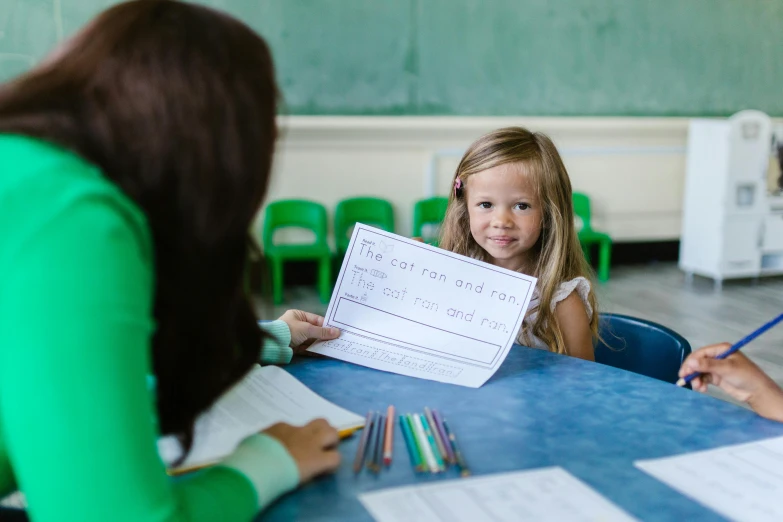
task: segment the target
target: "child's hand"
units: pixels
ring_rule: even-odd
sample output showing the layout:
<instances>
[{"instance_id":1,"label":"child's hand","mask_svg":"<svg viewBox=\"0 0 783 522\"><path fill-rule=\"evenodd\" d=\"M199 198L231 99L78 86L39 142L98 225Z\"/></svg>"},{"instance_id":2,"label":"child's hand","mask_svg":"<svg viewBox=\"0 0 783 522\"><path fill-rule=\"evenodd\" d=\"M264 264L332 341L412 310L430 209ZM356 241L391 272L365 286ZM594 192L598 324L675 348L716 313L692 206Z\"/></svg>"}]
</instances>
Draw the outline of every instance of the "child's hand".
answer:
<instances>
[{"instance_id":1,"label":"child's hand","mask_svg":"<svg viewBox=\"0 0 783 522\"><path fill-rule=\"evenodd\" d=\"M291 333L291 341L290 346L297 353L303 352L314 342L320 340L328 340L337 338L341 332L335 328L323 328L324 317L299 310L288 310L279 318L288 325Z\"/></svg>"},{"instance_id":2,"label":"child's hand","mask_svg":"<svg viewBox=\"0 0 783 522\"><path fill-rule=\"evenodd\" d=\"M722 361L714 358L731 347L727 342L702 348L691 354L684 362L679 373L680 378L695 372L703 374L691 380L692 389L706 393L708 383L717 386L737 400L748 403L759 415L776 420L783 421L783 390L753 362L740 352L735 353Z\"/></svg>"},{"instance_id":3,"label":"child's hand","mask_svg":"<svg viewBox=\"0 0 783 522\"><path fill-rule=\"evenodd\" d=\"M340 455L336 448L339 441L338 431L329 425L325 419L317 419L301 427L296 427L283 423L276 424L261 432L276 439L285 447L296 463L300 478L300 484L307 482L318 475L336 470L340 463Z\"/></svg>"}]
</instances>

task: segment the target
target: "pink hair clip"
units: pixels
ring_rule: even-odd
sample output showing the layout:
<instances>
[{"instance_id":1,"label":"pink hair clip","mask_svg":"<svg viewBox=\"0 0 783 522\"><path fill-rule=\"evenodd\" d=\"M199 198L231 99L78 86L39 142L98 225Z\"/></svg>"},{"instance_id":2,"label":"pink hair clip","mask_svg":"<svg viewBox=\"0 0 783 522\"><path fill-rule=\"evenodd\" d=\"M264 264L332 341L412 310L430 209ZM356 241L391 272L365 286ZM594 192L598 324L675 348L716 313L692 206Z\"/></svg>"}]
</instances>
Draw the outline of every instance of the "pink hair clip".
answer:
<instances>
[{"instance_id":1,"label":"pink hair clip","mask_svg":"<svg viewBox=\"0 0 783 522\"><path fill-rule=\"evenodd\" d=\"M457 177L455 180L454 187L454 191L455 197L459 197L461 193L462 187L462 182L461 178Z\"/></svg>"}]
</instances>

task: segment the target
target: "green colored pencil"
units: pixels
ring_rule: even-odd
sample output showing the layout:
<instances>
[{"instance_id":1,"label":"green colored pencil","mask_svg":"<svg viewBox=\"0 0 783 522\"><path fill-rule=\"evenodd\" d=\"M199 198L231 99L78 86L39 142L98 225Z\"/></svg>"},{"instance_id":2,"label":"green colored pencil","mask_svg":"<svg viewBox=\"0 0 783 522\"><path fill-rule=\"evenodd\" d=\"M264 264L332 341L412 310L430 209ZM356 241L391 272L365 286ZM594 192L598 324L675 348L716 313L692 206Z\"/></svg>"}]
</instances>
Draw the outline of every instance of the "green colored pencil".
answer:
<instances>
[{"instance_id":1,"label":"green colored pencil","mask_svg":"<svg viewBox=\"0 0 783 522\"><path fill-rule=\"evenodd\" d=\"M432 450L436 462L438 467L438 471L445 471L445 465L441 455L441 453L434 438L431 427L430 426L425 415L419 414L424 430L426 436Z\"/></svg>"},{"instance_id":2,"label":"green colored pencil","mask_svg":"<svg viewBox=\"0 0 783 522\"><path fill-rule=\"evenodd\" d=\"M399 418L400 427L409 452L410 458L416 472L420 472L424 471L419 451L416 445L414 437L405 415L400 415Z\"/></svg>"},{"instance_id":3,"label":"green colored pencil","mask_svg":"<svg viewBox=\"0 0 783 522\"><path fill-rule=\"evenodd\" d=\"M421 464L421 471L427 472L429 468L422 449L420 445L422 443L417 436L414 426L413 421L411 414L406 414L405 418L408 428L413 436L414 446L416 454L418 460Z\"/></svg>"}]
</instances>

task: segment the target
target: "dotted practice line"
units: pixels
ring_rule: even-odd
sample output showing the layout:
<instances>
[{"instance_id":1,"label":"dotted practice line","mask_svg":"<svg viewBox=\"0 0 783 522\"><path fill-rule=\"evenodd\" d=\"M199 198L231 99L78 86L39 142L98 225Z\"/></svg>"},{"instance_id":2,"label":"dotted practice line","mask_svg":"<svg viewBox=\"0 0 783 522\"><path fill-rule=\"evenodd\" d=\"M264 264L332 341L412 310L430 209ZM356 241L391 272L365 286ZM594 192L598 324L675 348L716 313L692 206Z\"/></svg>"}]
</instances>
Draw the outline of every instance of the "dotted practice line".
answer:
<instances>
[{"instance_id":1,"label":"dotted practice line","mask_svg":"<svg viewBox=\"0 0 783 522\"><path fill-rule=\"evenodd\" d=\"M462 373L462 368L442 364L401 354L390 350L382 349L364 344L351 341L337 339L325 342L324 346L347 353L358 356L400 366L423 373L427 373L456 378Z\"/></svg>"}]
</instances>

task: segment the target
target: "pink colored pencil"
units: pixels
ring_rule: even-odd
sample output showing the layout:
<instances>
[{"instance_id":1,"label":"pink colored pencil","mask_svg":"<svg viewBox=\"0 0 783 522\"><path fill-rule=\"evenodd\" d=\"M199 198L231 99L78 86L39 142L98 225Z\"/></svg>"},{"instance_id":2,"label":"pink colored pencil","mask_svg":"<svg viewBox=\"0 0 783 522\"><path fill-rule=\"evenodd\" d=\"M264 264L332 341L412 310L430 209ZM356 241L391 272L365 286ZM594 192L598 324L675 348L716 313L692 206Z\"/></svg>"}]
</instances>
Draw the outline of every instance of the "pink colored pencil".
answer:
<instances>
[{"instance_id":1,"label":"pink colored pencil","mask_svg":"<svg viewBox=\"0 0 783 522\"><path fill-rule=\"evenodd\" d=\"M388 420L395 418L395 409L393 405L390 405L387 410L387 418L386 431L384 441L383 464L388 466L392 463L394 424L395 423Z\"/></svg>"}]
</instances>

